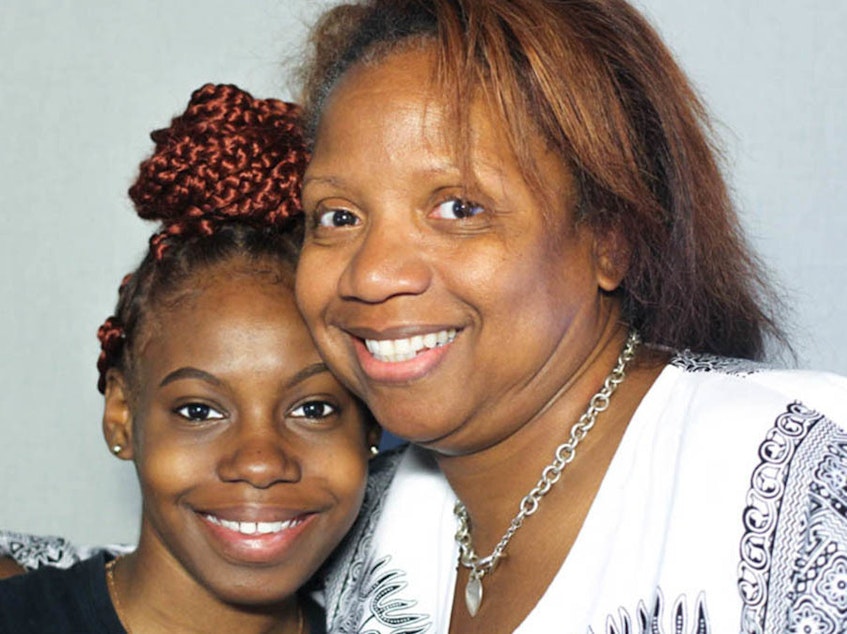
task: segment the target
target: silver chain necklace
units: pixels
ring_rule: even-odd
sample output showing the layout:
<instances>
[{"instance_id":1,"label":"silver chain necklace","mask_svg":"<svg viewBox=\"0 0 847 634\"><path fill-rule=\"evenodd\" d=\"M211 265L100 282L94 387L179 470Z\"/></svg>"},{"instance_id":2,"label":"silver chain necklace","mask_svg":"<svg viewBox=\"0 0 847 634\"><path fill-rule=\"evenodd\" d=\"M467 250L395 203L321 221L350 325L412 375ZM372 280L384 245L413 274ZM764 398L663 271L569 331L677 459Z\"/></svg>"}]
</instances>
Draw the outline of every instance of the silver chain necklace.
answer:
<instances>
[{"instance_id":1,"label":"silver chain necklace","mask_svg":"<svg viewBox=\"0 0 847 634\"><path fill-rule=\"evenodd\" d=\"M453 508L459 524L455 537L459 550L459 564L471 570L465 590L466 605L471 618L477 614L483 598L482 578L492 572L498 562L502 558L511 539L527 518L537 511L540 501L559 480L564 468L574 459L576 448L595 424L597 416L608 408L611 396L624 379L626 367L635 355L640 338L637 332L631 330L614 369L606 378L602 387L590 400L588 407L571 429L569 439L555 449L553 461L543 469L541 477L537 483L521 501L517 515L513 518L508 528L489 556L480 558L473 548L469 517L465 505L458 500Z\"/></svg>"}]
</instances>

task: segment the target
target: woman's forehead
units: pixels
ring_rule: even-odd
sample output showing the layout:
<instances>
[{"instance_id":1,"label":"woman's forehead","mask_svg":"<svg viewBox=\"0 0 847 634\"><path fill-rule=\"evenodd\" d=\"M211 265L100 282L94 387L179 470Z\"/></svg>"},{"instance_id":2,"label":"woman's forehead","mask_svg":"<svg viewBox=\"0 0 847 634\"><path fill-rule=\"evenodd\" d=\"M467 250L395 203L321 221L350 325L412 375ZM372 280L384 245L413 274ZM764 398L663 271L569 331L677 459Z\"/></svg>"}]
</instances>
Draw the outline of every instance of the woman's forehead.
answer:
<instances>
[{"instance_id":1,"label":"woman's forehead","mask_svg":"<svg viewBox=\"0 0 847 634\"><path fill-rule=\"evenodd\" d=\"M530 160L521 160L517 155L509 122L501 114L491 90L476 89L469 103L456 107L436 77L436 56L431 48L418 47L394 51L374 62L356 64L338 83L326 103L305 185L326 178L344 179L347 168L368 169L367 164L388 161L393 166L433 174L453 173L468 180L482 173L514 177L515 173L542 191L555 188L554 198L559 199L562 186L570 190L574 182L563 160L533 128L525 134L524 142L533 152Z\"/></svg>"}]
</instances>

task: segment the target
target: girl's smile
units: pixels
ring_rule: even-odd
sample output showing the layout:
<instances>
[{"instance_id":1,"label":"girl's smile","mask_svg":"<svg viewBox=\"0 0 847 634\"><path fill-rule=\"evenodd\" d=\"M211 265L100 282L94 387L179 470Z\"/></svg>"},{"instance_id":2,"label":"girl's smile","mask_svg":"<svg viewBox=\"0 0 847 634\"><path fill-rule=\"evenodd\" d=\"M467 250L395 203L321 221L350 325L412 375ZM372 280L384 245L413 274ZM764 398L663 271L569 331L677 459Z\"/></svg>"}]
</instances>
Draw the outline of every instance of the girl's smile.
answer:
<instances>
[{"instance_id":1,"label":"girl's smile","mask_svg":"<svg viewBox=\"0 0 847 634\"><path fill-rule=\"evenodd\" d=\"M146 561L179 562L180 566L160 565L158 572L182 568L191 571L198 584L220 600L264 604L290 597L319 567L354 522L364 493L370 436L361 407L324 365L294 304L289 278L237 260L209 269L161 307L139 352L135 380L130 384L115 376L107 393L107 416L124 415L144 499L143 525L137 554Z\"/></svg>"},{"instance_id":2,"label":"girl's smile","mask_svg":"<svg viewBox=\"0 0 847 634\"><path fill-rule=\"evenodd\" d=\"M295 545L302 534L316 522L317 513L301 513L286 520L250 521L228 520L210 513L197 514L204 524L210 541L214 542L223 554L234 562L269 565L286 557L296 557ZM263 509L259 509L259 515L280 516L278 512L269 514Z\"/></svg>"}]
</instances>

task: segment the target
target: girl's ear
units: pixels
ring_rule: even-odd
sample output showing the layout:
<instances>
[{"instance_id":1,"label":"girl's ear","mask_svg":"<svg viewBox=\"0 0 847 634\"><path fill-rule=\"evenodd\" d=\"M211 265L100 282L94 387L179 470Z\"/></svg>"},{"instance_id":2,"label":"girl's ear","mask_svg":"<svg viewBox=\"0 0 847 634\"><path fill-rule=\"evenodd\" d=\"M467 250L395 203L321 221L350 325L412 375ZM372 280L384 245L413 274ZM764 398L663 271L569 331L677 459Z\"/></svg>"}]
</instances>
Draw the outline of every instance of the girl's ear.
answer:
<instances>
[{"instance_id":1,"label":"girl's ear","mask_svg":"<svg viewBox=\"0 0 847 634\"><path fill-rule=\"evenodd\" d=\"M382 432L382 428L373 421L369 426L366 438L367 445L370 449L371 457L378 455Z\"/></svg>"},{"instance_id":2,"label":"girl's ear","mask_svg":"<svg viewBox=\"0 0 847 634\"><path fill-rule=\"evenodd\" d=\"M612 292L619 287L629 269L631 254L631 247L629 242L623 235L619 227L611 227L596 230L594 238L594 254L598 286L606 292Z\"/></svg>"},{"instance_id":3,"label":"girl's ear","mask_svg":"<svg viewBox=\"0 0 847 634\"><path fill-rule=\"evenodd\" d=\"M111 452L121 459L131 460L134 454L132 441L133 431L133 424L131 410L129 403L129 392L125 377L117 369L111 369L107 372L104 398L103 429L104 437Z\"/></svg>"}]
</instances>

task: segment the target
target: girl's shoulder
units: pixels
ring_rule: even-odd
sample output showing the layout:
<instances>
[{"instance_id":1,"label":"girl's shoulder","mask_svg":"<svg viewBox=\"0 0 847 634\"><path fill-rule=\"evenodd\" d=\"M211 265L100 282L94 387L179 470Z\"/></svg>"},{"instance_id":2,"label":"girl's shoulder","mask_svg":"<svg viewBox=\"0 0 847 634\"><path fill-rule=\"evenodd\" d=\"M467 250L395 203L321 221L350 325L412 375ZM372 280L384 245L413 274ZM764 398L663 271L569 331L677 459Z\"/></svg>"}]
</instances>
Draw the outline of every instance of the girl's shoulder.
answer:
<instances>
[{"instance_id":1,"label":"girl's shoulder","mask_svg":"<svg viewBox=\"0 0 847 634\"><path fill-rule=\"evenodd\" d=\"M124 630L111 604L105 579L105 562L112 557L103 551L96 555L77 562L67 568L46 565L30 573L0 581L0 631L6 632L27 631L72 632L97 631L122 634Z\"/></svg>"}]
</instances>

